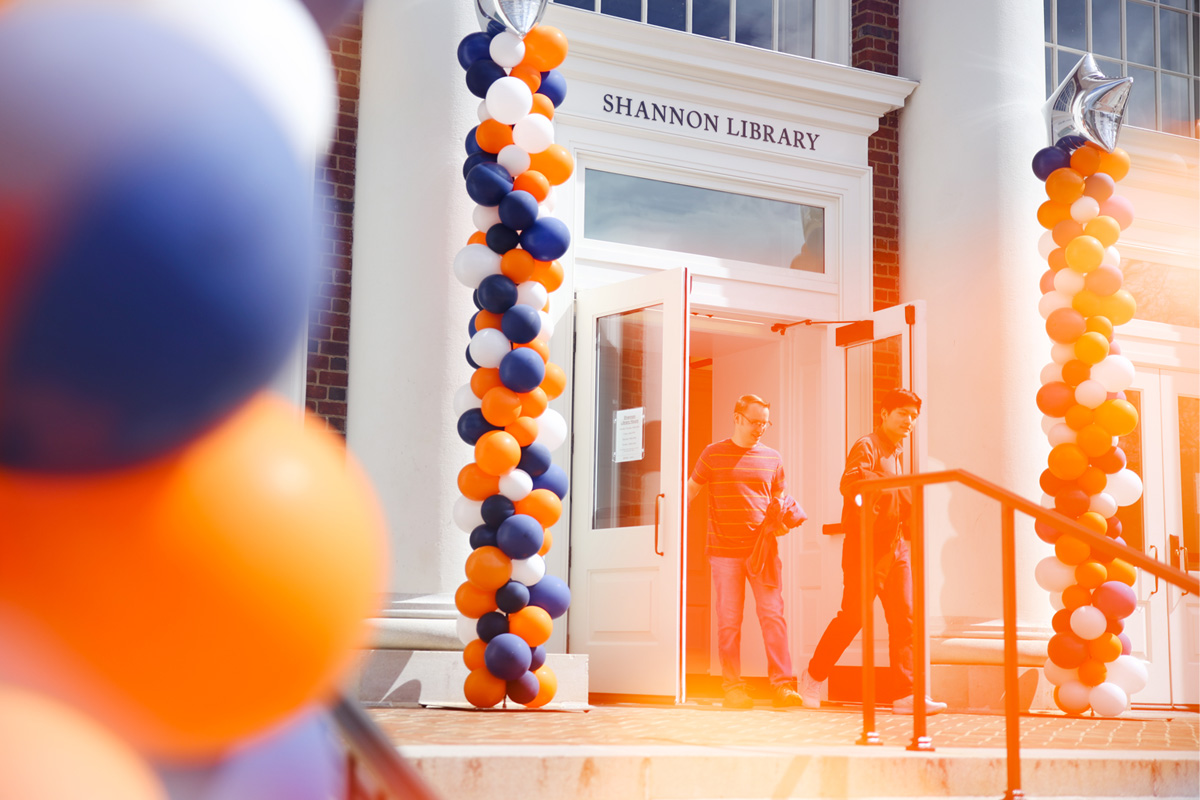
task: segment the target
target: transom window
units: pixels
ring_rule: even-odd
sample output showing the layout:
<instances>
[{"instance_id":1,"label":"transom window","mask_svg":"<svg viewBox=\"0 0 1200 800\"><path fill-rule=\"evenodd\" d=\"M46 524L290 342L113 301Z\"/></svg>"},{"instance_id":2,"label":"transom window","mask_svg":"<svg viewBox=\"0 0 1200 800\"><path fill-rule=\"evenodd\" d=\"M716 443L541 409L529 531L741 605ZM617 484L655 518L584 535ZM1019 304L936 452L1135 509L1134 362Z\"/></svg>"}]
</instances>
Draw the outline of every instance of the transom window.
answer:
<instances>
[{"instance_id":1,"label":"transom window","mask_svg":"<svg viewBox=\"0 0 1200 800\"><path fill-rule=\"evenodd\" d=\"M1189 137L1200 136L1197 120L1200 104L1200 0L1044 0L1046 91L1048 96L1085 53L1092 53L1102 72L1109 77L1128 76L1135 78L1126 112L1126 124Z\"/></svg>"}]
</instances>

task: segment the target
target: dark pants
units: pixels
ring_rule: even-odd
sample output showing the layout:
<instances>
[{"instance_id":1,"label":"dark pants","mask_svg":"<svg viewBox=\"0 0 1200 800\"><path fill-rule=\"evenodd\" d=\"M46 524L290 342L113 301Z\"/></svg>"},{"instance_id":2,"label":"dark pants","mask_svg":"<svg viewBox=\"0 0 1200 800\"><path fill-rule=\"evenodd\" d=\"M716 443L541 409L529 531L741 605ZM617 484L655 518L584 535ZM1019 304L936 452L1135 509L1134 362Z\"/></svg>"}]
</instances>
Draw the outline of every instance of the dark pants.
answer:
<instances>
[{"instance_id":1,"label":"dark pants","mask_svg":"<svg viewBox=\"0 0 1200 800\"><path fill-rule=\"evenodd\" d=\"M898 697L911 695L913 682L913 638L912 583L908 541L898 537L892 553L876 554L875 590L882 603L888 628L890 664L895 676ZM847 537L842 553L842 565L844 588L840 610L826 628L808 666L809 676L818 681L824 681L839 658L862 628L861 575L861 552L858 540Z\"/></svg>"}]
</instances>

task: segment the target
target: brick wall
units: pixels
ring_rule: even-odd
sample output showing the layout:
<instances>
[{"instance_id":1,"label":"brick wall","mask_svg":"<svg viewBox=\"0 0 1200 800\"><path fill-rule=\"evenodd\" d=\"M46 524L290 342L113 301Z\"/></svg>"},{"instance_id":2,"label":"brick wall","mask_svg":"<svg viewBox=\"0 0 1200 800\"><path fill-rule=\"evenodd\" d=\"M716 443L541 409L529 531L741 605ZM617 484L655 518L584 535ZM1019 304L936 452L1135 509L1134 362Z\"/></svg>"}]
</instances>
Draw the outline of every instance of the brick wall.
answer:
<instances>
[{"instance_id":1,"label":"brick wall","mask_svg":"<svg viewBox=\"0 0 1200 800\"><path fill-rule=\"evenodd\" d=\"M338 89L338 115L326 162L318 167L316 174L316 199L325 221L323 237L323 262L319 288L310 311L306 387L306 405L332 429L344 435L346 425L352 229L354 204L355 168L362 22L360 13L328 38Z\"/></svg>"}]
</instances>

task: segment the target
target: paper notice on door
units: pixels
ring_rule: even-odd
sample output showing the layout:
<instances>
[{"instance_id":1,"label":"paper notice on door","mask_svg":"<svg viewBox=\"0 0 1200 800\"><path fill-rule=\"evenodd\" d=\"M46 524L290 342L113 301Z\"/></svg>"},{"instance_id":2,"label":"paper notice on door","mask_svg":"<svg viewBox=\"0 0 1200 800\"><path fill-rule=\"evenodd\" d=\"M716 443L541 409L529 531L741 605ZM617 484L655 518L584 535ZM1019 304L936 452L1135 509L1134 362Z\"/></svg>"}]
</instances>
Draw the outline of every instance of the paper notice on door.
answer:
<instances>
[{"instance_id":1,"label":"paper notice on door","mask_svg":"<svg viewBox=\"0 0 1200 800\"><path fill-rule=\"evenodd\" d=\"M613 458L614 463L638 461L644 457L644 438L643 434L644 418L644 408L623 409L614 412L614 435Z\"/></svg>"}]
</instances>

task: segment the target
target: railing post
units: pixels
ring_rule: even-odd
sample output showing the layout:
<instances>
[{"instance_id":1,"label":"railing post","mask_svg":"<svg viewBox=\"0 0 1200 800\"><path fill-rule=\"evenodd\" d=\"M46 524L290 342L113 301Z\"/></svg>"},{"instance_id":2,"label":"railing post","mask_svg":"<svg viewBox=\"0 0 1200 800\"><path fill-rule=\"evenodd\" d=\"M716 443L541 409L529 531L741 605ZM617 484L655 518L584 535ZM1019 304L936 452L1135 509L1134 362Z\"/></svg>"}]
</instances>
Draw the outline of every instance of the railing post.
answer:
<instances>
[{"instance_id":1,"label":"railing post","mask_svg":"<svg viewBox=\"0 0 1200 800\"><path fill-rule=\"evenodd\" d=\"M1002 502L1002 575L1004 638L1004 674L1007 760L1007 790L1005 796L1006 800L1018 800L1025 797L1021 787L1020 755L1018 657L1017 652L1017 608L1015 578L1015 553L1014 508L1006 502Z\"/></svg>"},{"instance_id":2,"label":"railing post","mask_svg":"<svg viewBox=\"0 0 1200 800\"><path fill-rule=\"evenodd\" d=\"M925 546L923 500L923 485L918 484L912 487L912 502L910 527L910 562L913 586L913 671L914 720L913 739L907 749L914 751L934 751L931 737L927 735L927 717L924 699L927 693L926 648Z\"/></svg>"},{"instance_id":3,"label":"railing post","mask_svg":"<svg viewBox=\"0 0 1200 800\"><path fill-rule=\"evenodd\" d=\"M873 621L875 588L874 583L873 523L875 515L869 510L874 508L875 491L869 490L861 492L862 504L860 510L861 554L862 674L863 732L857 743L861 745L878 745L882 742L875 728L875 690Z\"/></svg>"}]
</instances>

